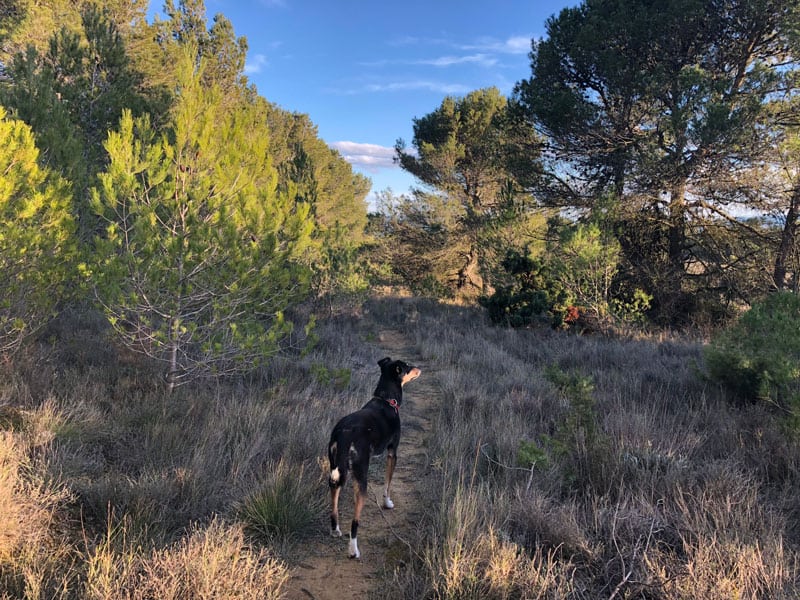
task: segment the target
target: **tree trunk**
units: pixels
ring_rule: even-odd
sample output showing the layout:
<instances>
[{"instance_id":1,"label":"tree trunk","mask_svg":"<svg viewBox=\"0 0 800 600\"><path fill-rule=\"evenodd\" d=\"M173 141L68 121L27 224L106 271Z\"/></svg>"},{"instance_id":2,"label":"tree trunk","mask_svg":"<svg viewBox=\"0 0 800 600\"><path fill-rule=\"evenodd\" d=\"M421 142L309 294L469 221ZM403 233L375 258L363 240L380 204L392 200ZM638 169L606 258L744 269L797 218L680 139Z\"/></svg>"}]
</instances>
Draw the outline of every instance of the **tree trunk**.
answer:
<instances>
[{"instance_id":1,"label":"tree trunk","mask_svg":"<svg viewBox=\"0 0 800 600\"><path fill-rule=\"evenodd\" d=\"M669 206L668 244L668 258L671 269L670 280L680 286L684 273L683 255L685 247L685 213L686 209L685 198L686 185L685 181L679 181L671 191L671 198Z\"/></svg>"},{"instance_id":2,"label":"tree trunk","mask_svg":"<svg viewBox=\"0 0 800 600\"><path fill-rule=\"evenodd\" d=\"M479 272L479 266L478 253L475 248L470 248L469 252L463 254L464 261L457 273L456 286L459 294L467 297L476 295L483 292L483 280Z\"/></svg>"},{"instance_id":3,"label":"tree trunk","mask_svg":"<svg viewBox=\"0 0 800 600\"><path fill-rule=\"evenodd\" d=\"M785 224L781 234L781 240L775 260L773 276L773 280L775 287L779 290L789 288L787 277L790 270L790 263L795 250L798 230L798 210L800 203L800 183L794 189L791 197L789 207L786 216ZM796 272L792 278L796 280Z\"/></svg>"},{"instance_id":4,"label":"tree trunk","mask_svg":"<svg viewBox=\"0 0 800 600\"><path fill-rule=\"evenodd\" d=\"M167 376L168 389L168 393L171 394L176 386L178 373L178 367L177 360L178 356L179 334L179 320L175 318L170 328L170 333L169 368Z\"/></svg>"},{"instance_id":5,"label":"tree trunk","mask_svg":"<svg viewBox=\"0 0 800 600\"><path fill-rule=\"evenodd\" d=\"M686 315L687 308L686 304L687 298L685 289L686 267L684 260L686 245L686 204L685 200L686 184L685 179L675 183L670 191L670 199L666 221L667 251L666 261L662 263L664 272L656 274L658 282L654 292L658 300L660 319L666 323L672 323Z\"/></svg>"}]
</instances>

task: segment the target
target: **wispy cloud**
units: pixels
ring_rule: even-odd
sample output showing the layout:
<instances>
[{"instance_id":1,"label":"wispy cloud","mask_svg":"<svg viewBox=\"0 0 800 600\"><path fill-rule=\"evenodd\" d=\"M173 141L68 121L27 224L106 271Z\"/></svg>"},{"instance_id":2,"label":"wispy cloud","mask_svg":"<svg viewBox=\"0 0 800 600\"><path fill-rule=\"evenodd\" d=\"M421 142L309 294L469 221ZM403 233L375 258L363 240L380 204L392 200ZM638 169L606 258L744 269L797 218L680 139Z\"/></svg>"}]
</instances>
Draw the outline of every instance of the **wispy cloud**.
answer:
<instances>
[{"instance_id":1,"label":"wispy cloud","mask_svg":"<svg viewBox=\"0 0 800 600\"><path fill-rule=\"evenodd\" d=\"M506 39L504 46L507 52L513 54L528 54L531 50L532 36L517 36Z\"/></svg>"},{"instance_id":2,"label":"wispy cloud","mask_svg":"<svg viewBox=\"0 0 800 600\"><path fill-rule=\"evenodd\" d=\"M485 37L467 42L459 42L444 38L422 38L410 36L399 37L387 42L389 46L415 46L419 47L426 46L442 46L465 51L477 51L483 53L514 54L526 54L530 51L532 35L513 35L504 39L489 37Z\"/></svg>"},{"instance_id":3,"label":"wispy cloud","mask_svg":"<svg viewBox=\"0 0 800 600\"><path fill-rule=\"evenodd\" d=\"M493 66L497 63L497 59L484 53L464 56L445 56L433 59L416 61L414 64L425 65L430 65L440 67L447 67L455 65L466 64L472 63L487 67Z\"/></svg>"},{"instance_id":4,"label":"wispy cloud","mask_svg":"<svg viewBox=\"0 0 800 600\"><path fill-rule=\"evenodd\" d=\"M426 59L387 59L360 63L364 66L376 67L392 65L421 66L447 67L466 64L476 64L486 67L491 67L497 64L498 60L495 57L485 53L480 53L476 54L466 55L461 56L453 55L441 56L436 58Z\"/></svg>"},{"instance_id":5,"label":"wispy cloud","mask_svg":"<svg viewBox=\"0 0 800 600\"><path fill-rule=\"evenodd\" d=\"M531 42L532 36L511 36L505 39L487 38L482 38L473 43L459 44L458 48L468 51L472 51L489 52L515 55L526 54L531 51Z\"/></svg>"},{"instance_id":6,"label":"wispy cloud","mask_svg":"<svg viewBox=\"0 0 800 600\"><path fill-rule=\"evenodd\" d=\"M355 95L369 93L388 93L418 91L425 91L449 95L459 95L468 93L472 88L464 84L450 83L432 80L407 80L405 81L394 81L379 83L372 83L356 87L348 88L328 89L330 93L342 95Z\"/></svg>"},{"instance_id":7,"label":"wispy cloud","mask_svg":"<svg viewBox=\"0 0 800 600\"><path fill-rule=\"evenodd\" d=\"M268 64L267 57L263 54L255 54L252 58L247 60L244 67L244 74L253 74L258 73Z\"/></svg>"},{"instance_id":8,"label":"wispy cloud","mask_svg":"<svg viewBox=\"0 0 800 600\"><path fill-rule=\"evenodd\" d=\"M369 172L375 173L382 169L391 168L397 168L393 161L394 153L394 148L382 146L375 144L353 142L351 141L340 141L329 144L330 146L339 151L345 160L355 166L363 169Z\"/></svg>"}]
</instances>

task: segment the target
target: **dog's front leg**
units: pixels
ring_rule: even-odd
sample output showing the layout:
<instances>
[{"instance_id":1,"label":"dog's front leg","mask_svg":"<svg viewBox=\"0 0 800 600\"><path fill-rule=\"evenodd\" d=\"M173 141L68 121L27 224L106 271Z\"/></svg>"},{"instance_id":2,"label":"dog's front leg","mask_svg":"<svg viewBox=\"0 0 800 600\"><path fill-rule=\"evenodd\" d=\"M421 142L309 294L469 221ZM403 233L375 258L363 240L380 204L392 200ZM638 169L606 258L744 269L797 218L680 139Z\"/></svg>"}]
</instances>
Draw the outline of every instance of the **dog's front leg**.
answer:
<instances>
[{"instance_id":1,"label":"dog's front leg","mask_svg":"<svg viewBox=\"0 0 800 600\"><path fill-rule=\"evenodd\" d=\"M395 507L390 497L390 487L397 459L396 454L396 450L393 448L389 448L387 452L386 468L385 473L385 485L383 497L383 507L387 509L391 509Z\"/></svg>"}]
</instances>

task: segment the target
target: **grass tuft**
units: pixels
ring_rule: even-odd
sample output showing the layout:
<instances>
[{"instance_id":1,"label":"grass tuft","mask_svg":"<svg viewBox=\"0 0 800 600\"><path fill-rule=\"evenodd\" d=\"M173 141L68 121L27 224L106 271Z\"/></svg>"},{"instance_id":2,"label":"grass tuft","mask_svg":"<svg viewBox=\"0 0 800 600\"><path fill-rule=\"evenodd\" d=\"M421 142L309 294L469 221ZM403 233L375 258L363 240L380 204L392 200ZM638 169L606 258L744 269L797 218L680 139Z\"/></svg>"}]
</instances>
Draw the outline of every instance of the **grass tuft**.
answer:
<instances>
[{"instance_id":1,"label":"grass tuft","mask_svg":"<svg viewBox=\"0 0 800 600\"><path fill-rule=\"evenodd\" d=\"M261 485L242 500L236 511L236 515L243 522L247 532L254 535L265 543L290 541L304 535L317 523L322 507L322 497L319 491L319 486L309 480L304 471L297 472L282 459L271 469L268 477Z\"/></svg>"}]
</instances>

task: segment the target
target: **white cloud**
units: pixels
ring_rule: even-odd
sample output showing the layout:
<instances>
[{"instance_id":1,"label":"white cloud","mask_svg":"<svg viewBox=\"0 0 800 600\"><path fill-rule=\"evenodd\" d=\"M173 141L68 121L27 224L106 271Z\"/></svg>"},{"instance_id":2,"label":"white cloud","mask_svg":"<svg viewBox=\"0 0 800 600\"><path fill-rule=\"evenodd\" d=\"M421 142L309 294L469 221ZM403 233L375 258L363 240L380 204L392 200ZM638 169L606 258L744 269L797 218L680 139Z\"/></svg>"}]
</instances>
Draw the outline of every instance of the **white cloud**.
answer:
<instances>
[{"instance_id":1,"label":"white cloud","mask_svg":"<svg viewBox=\"0 0 800 600\"><path fill-rule=\"evenodd\" d=\"M362 91L369 92L391 92L414 91L421 90L454 95L467 93L472 89L466 85L427 80L409 80L383 83L370 84L364 87Z\"/></svg>"},{"instance_id":2,"label":"white cloud","mask_svg":"<svg viewBox=\"0 0 800 600\"><path fill-rule=\"evenodd\" d=\"M497 64L498 60L494 57L485 53L474 54L462 56L448 55L430 59L384 59L359 63L363 66L370 67L380 67L392 65L400 65L423 66L446 67L471 63L486 67L491 67Z\"/></svg>"},{"instance_id":3,"label":"white cloud","mask_svg":"<svg viewBox=\"0 0 800 600\"><path fill-rule=\"evenodd\" d=\"M447 67L455 65L470 63L478 64L482 66L489 67L493 66L497 63L497 59L484 53L465 56L445 56L434 59L414 61L410 64L429 65L440 67Z\"/></svg>"},{"instance_id":4,"label":"white cloud","mask_svg":"<svg viewBox=\"0 0 800 600\"><path fill-rule=\"evenodd\" d=\"M373 144L348 141L337 141L329 145L340 152L345 160L355 166L374 173L382 169L391 168L397 168L393 161L394 153L394 148Z\"/></svg>"},{"instance_id":5,"label":"white cloud","mask_svg":"<svg viewBox=\"0 0 800 600\"><path fill-rule=\"evenodd\" d=\"M532 35L514 35L504 39L489 37L484 37L468 43L459 43L453 40L442 38L421 38L409 36L395 38L387 42L389 46L443 46L462 50L509 54L527 54L531 48Z\"/></svg>"},{"instance_id":6,"label":"white cloud","mask_svg":"<svg viewBox=\"0 0 800 600\"><path fill-rule=\"evenodd\" d=\"M444 82L432 80L407 80L405 81L392 81L381 83L372 83L350 88L328 88L326 91L333 94L349 96L372 93L384 93L424 91L447 95L462 95L466 94L474 88L461 84Z\"/></svg>"},{"instance_id":7,"label":"white cloud","mask_svg":"<svg viewBox=\"0 0 800 600\"><path fill-rule=\"evenodd\" d=\"M503 51L510 54L528 54L531 49L531 44L532 36L515 36L507 39L503 44Z\"/></svg>"},{"instance_id":8,"label":"white cloud","mask_svg":"<svg viewBox=\"0 0 800 600\"><path fill-rule=\"evenodd\" d=\"M253 74L261 72L264 66L268 65L267 57L262 54L255 54L252 58L246 61L244 68L244 74Z\"/></svg>"},{"instance_id":9,"label":"white cloud","mask_svg":"<svg viewBox=\"0 0 800 600\"><path fill-rule=\"evenodd\" d=\"M492 52L517 55L522 54L527 54L531 49L531 42L532 36L511 36L504 40L500 40L493 38L483 38L474 43L458 46L464 50L476 50L484 52Z\"/></svg>"}]
</instances>

